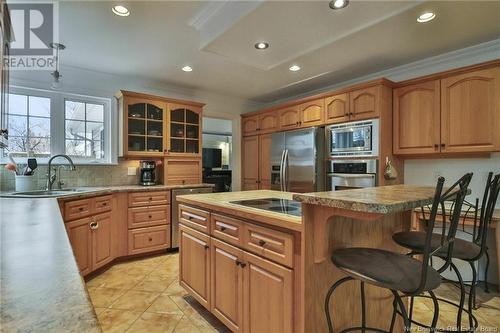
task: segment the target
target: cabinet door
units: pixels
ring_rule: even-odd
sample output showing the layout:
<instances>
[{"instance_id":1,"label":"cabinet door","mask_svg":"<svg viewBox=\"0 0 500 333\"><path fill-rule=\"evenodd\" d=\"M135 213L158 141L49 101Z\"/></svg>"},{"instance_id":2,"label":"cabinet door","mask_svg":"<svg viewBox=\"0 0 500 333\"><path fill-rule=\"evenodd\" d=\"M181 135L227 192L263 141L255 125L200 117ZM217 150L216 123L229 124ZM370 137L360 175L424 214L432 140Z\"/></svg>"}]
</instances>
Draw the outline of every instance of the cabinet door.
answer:
<instances>
[{"instance_id":1,"label":"cabinet door","mask_svg":"<svg viewBox=\"0 0 500 333\"><path fill-rule=\"evenodd\" d=\"M393 142L394 154L423 154L439 152L440 134L440 84L439 80L431 81L398 88L393 91Z\"/></svg>"},{"instance_id":2,"label":"cabinet door","mask_svg":"<svg viewBox=\"0 0 500 333\"><path fill-rule=\"evenodd\" d=\"M166 185L179 185L198 184L202 183L202 162L201 158L196 158L178 157L174 158L170 157L166 157L164 161L164 181Z\"/></svg>"},{"instance_id":3,"label":"cabinet door","mask_svg":"<svg viewBox=\"0 0 500 333\"><path fill-rule=\"evenodd\" d=\"M349 97L348 93L346 93L328 97L325 100L325 110L326 108L325 117L325 122L329 124L334 123L338 123L345 122L349 121Z\"/></svg>"},{"instance_id":4,"label":"cabinet door","mask_svg":"<svg viewBox=\"0 0 500 333\"><path fill-rule=\"evenodd\" d=\"M92 255L91 251L92 241L92 235L90 227L91 222L90 218L83 218L85 219L76 220L65 224L67 232L73 251L76 260L82 277L91 272L92 268Z\"/></svg>"},{"instance_id":5,"label":"cabinet door","mask_svg":"<svg viewBox=\"0 0 500 333\"><path fill-rule=\"evenodd\" d=\"M494 135L498 135L500 104L500 68L489 69L476 71L443 79L441 83L441 152L487 152L496 150L496 139Z\"/></svg>"},{"instance_id":6,"label":"cabinet door","mask_svg":"<svg viewBox=\"0 0 500 333\"><path fill-rule=\"evenodd\" d=\"M323 124L324 108L324 99L320 99L305 103L304 103L299 106L300 114L300 126L305 127L318 126Z\"/></svg>"},{"instance_id":7,"label":"cabinet door","mask_svg":"<svg viewBox=\"0 0 500 333\"><path fill-rule=\"evenodd\" d=\"M112 222L111 213L104 213L91 217L90 227L92 231L92 271L108 263L113 260L112 245Z\"/></svg>"},{"instance_id":8,"label":"cabinet door","mask_svg":"<svg viewBox=\"0 0 500 333\"><path fill-rule=\"evenodd\" d=\"M270 163L271 156L271 152L272 134L265 134L259 136L259 172L260 176L259 183L259 189L271 189L271 161Z\"/></svg>"},{"instance_id":9,"label":"cabinet door","mask_svg":"<svg viewBox=\"0 0 500 333\"><path fill-rule=\"evenodd\" d=\"M244 282L244 314L245 332L250 333L263 333L261 332L286 333L293 332L292 322L293 320L293 300L292 271L279 265L270 262L248 253L244 252L245 271Z\"/></svg>"},{"instance_id":10,"label":"cabinet door","mask_svg":"<svg viewBox=\"0 0 500 333\"><path fill-rule=\"evenodd\" d=\"M243 267L242 263L243 251L237 248L212 238L211 259L212 263L211 278L212 288L211 309L212 313L234 332L242 332L243 314Z\"/></svg>"},{"instance_id":11,"label":"cabinet door","mask_svg":"<svg viewBox=\"0 0 500 333\"><path fill-rule=\"evenodd\" d=\"M360 120L374 118L378 117L379 115L378 105L379 101L379 87L367 87L369 88L360 89L349 93L350 121Z\"/></svg>"},{"instance_id":12,"label":"cabinet door","mask_svg":"<svg viewBox=\"0 0 500 333\"><path fill-rule=\"evenodd\" d=\"M194 298L210 311L210 240L209 236L200 233L180 224L179 229L180 234L179 238L180 264L179 281L180 285L187 289Z\"/></svg>"},{"instance_id":13,"label":"cabinet door","mask_svg":"<svg viewBox=\"0 0 500 333\"><path fill-rule=\"evenodd\" d=\"M299 127L300 119L300 113L298 107L299 106L291 106L293 107L286 108L279 111L280 123L280 129L282 130L286 130L295 128Z\"/></svg>"},{"instance_id":14,"label":"cabinet door","mask_svg":"<svg viewBox=\"0 0 500 333\"><path fill-rule=\"evenodd\" d=\"M199 156L201 153L201 140L202 118L202 108L188 105L168 104L169 114L169 130L167 154L173 156Z\"/></svg>"},{"instance_id":15,"label":"cabinet door","mask_svg":"<svg viewBox=\"0 0 500 333\"><path fill-rule=\"evenodd\" d=\"M271 112L267 112L260 115L259 114L258 129L260 134L275 132L279 130L279 116L277 111L273 111Z\"/></svg>"},{"instance_id":16,"label":"cabinet door","mask_svg":"<svg viewBox=\"0 0 500 333\"><path fill-rule=\"evenodd\" d=\"M244 137L242 140L242 157L243 163L242 167L243 171L242 178L242 190L251 190L258 189L259 171L259 135L254 135L256 136Z\"/></svg>"},{"instance_id":17,"label":"cabinet door","mask_svg":"<svg viewBox=\"0 0 500 333\"><path fill-rule=\"evenodd\" d=\"M242 132L243 136L245 136L254 135L258 133L259 123L259 115L254 115L256 116L244 117L242 119Z\"/></svg>"}]
</instances>

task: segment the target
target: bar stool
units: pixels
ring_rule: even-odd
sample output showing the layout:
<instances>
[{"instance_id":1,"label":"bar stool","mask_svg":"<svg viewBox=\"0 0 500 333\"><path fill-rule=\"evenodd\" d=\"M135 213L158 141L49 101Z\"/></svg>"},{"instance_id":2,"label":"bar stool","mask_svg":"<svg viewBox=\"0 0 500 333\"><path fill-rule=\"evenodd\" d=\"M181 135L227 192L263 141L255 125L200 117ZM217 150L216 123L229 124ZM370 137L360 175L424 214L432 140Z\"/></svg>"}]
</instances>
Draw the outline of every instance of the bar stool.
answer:
<instances>
[{"instance_id":1,"label":"bar stool","mask_svg":"<svg viewBox=\"0 0 500 333\"><path fill-rule=\"evenodd\" d=\"M464 204L475 211L475 216L471 241L456 238L453 244L453 249L451 252L452 259L458 259L468 262L472 271L472 278L468 301L468 308L469 330L473 330L477 328L478 324L477 320L473 314L477 279L477 272L474 263L485 255L487 248L487 239L489 227L499 194L500 188L500 173L494 177L491 171L488 176L482 201L480 212L479 224L477 224L477 207L469 203ZM393 235L393 240L400 245L412 251L408 255L423 254L426 243L426 238L429 231L434 232L433 228L429 224L426 232L411 231L397 233ZM460 332L462 313L464 311L465 295L465 285L459 270L452 261L450 265L458 279L460 290L460 300L458 304L439 298L439 300L458 307L457 318L457 327ZM450 250L443 246L439 251L435 251L433 255L442 259L446 259ZM441 234L433 233L432 235L431 244L438 244L441 238ZM442 229L446 223L445 215L443 215ZM410 308L410 320L411 318L413 300L412 298Z\"/></svg>"},{"instance_id":2,"label":"bar stool","mask_svg":"<svg viewBox=\"0 0 500 333\"><path fill-rule=\"evenodd\" d=\"M451 261L451 256L438 271L429 265L430 259L435 252L440 250L444 247L448 248L450 253L453 247L453 242L458 224L459 215L472 175L471 173L465 175L443 194L444 177L440 177L437 183L429 223L431 231L435 222L439 207L443 207L443 202L451 200L455 201L453 220L445 235L438 244L431 244L432 232L427 232L423 254L423 260L419 261L409 256L384 250L367 248L347 248L334 251L331 258L333 264L347 276L335 282L328 291L325 300L325 311L329 332L333 333L333 325L330 313L330 299L336 288L346 282L353 280L360 280L361 292L361 326L346 328L339 333L354 331L392 333L397 314L402 316L406 331L410 330L411 324L404 305L402 301L402 297L417 295L427 291L433 300L434 308L434 314L431 327L436 327L439 311L437 299L433 292L441 283L440 272L446 269ZM365 308L365 295L364 291L365 283L388 289L393 293L393 312L389 331L378 328L368 327L366 323Z\"/></svg>"}]
</instances>

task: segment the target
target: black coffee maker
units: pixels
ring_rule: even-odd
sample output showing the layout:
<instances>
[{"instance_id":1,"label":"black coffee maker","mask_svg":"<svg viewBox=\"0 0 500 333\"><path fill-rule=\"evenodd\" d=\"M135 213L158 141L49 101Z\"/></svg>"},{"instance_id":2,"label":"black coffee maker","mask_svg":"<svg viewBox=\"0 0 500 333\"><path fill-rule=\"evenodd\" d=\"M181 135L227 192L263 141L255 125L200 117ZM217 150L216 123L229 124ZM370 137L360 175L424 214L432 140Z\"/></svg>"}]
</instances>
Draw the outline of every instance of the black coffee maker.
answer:
<instances>
[{"instance_id":1,"label":"black coffee maker","mask_svg":"<svg viewBox=\"0 0 500 333\"><path fill-rule=\"evenodd\" d=\"M140 185L147 186L157 185L156 184L156 162L154 161L149 160L147 161L140 161Z\"/></svg>"}]
</instances>

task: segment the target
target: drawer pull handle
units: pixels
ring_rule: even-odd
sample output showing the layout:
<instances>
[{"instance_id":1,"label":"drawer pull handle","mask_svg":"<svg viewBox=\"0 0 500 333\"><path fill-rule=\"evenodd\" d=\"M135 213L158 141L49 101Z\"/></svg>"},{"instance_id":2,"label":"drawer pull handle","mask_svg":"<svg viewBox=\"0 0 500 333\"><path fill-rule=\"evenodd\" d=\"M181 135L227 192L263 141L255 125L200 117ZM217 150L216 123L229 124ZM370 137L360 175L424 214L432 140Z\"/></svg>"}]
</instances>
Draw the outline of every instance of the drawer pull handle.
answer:
<instances>
[{"instance_id":1,"label":"drawer pull handle","mask_svg":"<svg viewBox=\"0 0 500 333\"><path fill-rule=\"evenodd\" d=\"M99 225L98 222L94 221L95 222L90 223L90 229L94 230L98 229Z\"/></svg>"},{"instance_id":2,"label":"drawer pull handle","mask_svg":"<svg viewBox=\"0 0 500 333\"><path fill-rule=\"evenodd\" d=\"M191 221L193 218L192 216L188 216L187 219Z\"/></svg>"},{"instance_id":3,"label":"drawer pull handle","mask_svg":"<svg viewBox=\"0 0 500 333\"><path fill-rule=\"evenodd\" d=\"M149 240L150 243L153 239L152 238L152 237L149 237L148 241Z\"/></svg>"},{"instance_id":4,"label":"drawer pull handle","mask_svg":"<svg viewBox=\"0 0 500 333\"><path fill-rule=\"evenodd\" d=\"M221 226L220 229L221 231L225 231L227 228L223 226Z\"/></svg>"},{"instance_id":5,"label":"drawer pull handle","mask_svg":"<svg viewBox=\"0 0 500 333\"><path fill-rule=\"evenodd\" d=\"M236 260L236 265L242 267L240 268L244 268L246 265L246 263L244 263L238 260Z\"/></svg>"},{"instance_id":6,"label":"drawer pull handle","mask_svg":"<svg viewBox=\"0 0 500 333\"><path fill-rule=\"evenodd\" d=\"M204 245L204 249L207 250L209 249L209 245Z\"/></svg>"},{"instance_id":7,"label":"drawer pull handle","mask_svg":"<svg viewBox=\"0 0 500 333\"><path fill-rule=\"evenodd\" d=\"M150 196L148 200L151 201L154 199L151 197Z\"/></svg>"},{"instance_id":8,"label":"drawer pull handle","mask_svg":"<svg viewBox=\"0 0 500 333\"><path fill-rule=\"evenodd\" d=\"M79 211L83 211L84 209L84 207L79 207Z\"/></svg>"},{"instance_id":9,"label":"drawer pull handle","mask_svg":"<svg viewBox=\"0 0 500 333\"><path fill-rule=\"evenodd\" d=\"M105 202L101 205L103 206L107 206L107 203Z\"/></svg>"},{"instance_id":10,"label":"drawer pull handle","mask_svg":"<svg viewBox=\"0 0 500 333\"><path fill-rule=\"evenodd\" d=\"M147 216L149 217L150 220L152 217L152 215Z\"/></svg>"},{"instance_id":11,"label":"drawer pull handle","mask_svg":"<svg viewBox=\"0 0 500 333\"><path fill-rule=\"evenodd\" d=\"M261 240L259 240L258 244L261 246L263 246L267 243L265 241Z\"/></svg>"}]
</instances>

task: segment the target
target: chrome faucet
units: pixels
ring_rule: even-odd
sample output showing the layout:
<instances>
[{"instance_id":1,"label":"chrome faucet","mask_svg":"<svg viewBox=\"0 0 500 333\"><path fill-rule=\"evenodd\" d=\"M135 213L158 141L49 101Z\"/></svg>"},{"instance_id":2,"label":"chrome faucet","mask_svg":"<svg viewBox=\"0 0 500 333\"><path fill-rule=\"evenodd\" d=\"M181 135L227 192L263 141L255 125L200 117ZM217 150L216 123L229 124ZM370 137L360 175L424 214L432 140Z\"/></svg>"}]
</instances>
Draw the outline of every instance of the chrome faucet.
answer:
<instances>
[{"instance_id":1,"label":"chrome faucet","mask_svg":"<svg viewBox=\"0 0 500 333\"><path fill-rule=\"evenodd\" d=\"M52 190L52 188L57 176L55 171L53 175L51 175L51 169L52 162L55 158L60 157L62 157L68 160L70 164L70 170L75 170L76 168L73 162L69 156L64 154L59 154L51 157L48 162L48 172L47 177L46 190L48 191Z\"/></svg>"}]
</instances>

